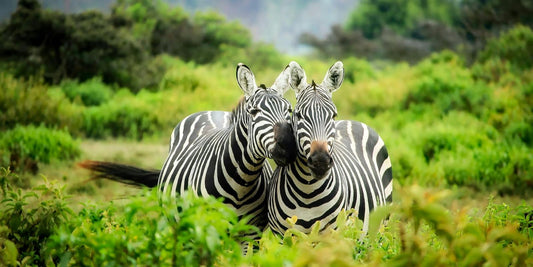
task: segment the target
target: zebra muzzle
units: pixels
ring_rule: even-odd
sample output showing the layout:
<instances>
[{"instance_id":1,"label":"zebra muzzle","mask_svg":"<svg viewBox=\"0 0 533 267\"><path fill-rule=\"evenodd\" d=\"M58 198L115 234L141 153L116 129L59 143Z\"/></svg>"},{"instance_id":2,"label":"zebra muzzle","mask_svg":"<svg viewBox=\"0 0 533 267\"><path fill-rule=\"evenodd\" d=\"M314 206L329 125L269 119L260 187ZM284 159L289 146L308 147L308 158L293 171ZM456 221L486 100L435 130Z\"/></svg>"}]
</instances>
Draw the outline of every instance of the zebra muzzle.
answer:
<instances>
[{"instance_id":1,"label":"zebra muzzle","mask_svg":"<svg viewBox=\"0 0 533 267\"><path fill-rule=\"evenodd\" d=\"M275 145L271 152L272 158L278 166L285 166L289 164L295 160L297 151L296 143L292 128L289 123L284 122L282 123L276 123L274 126L274 135Z\"/></svg>"},{"instance_id":2,"label":"zebra muzzle","mask_svg":"<svg viewBox=\"0 0 533 267\"><path fill-rule=\"evenodd\" d=\"M307 159L307 164L316 178L320 178L324 177L329 170L330 170L333 165L333 159L328 151L326 142L316 141L311 142L311 148L310 155Z\"/></svg>"}]
</instances>

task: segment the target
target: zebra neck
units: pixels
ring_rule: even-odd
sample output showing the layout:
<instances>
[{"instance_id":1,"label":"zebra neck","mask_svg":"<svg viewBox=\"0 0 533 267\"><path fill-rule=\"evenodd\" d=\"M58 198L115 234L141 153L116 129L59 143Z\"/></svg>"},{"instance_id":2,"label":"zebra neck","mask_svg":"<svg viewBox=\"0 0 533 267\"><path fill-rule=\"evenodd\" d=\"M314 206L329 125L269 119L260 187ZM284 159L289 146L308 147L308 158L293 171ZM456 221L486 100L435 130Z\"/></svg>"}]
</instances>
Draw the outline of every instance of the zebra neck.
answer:
<instances>
[{"instance_id":1,"label":"zebra neck","mask_svg":"<svg viewBox=\"0 0 533 267\"><path fill-rule=\"evenodd\" d=\"M317 179L313 176L310 168L308 167L306 159L300 156L299 155L294 162L288 166L287 170L287 174L293 182L299 184L297 185L303 189L306 188L306 190L314 190L314 188L318 188L323 187L325 183L329 183L333 182L332 179L332 170L321 179Z\"/></svg>"},{"instance_id":2,"label":"zebra neck","mask_svg":"<svg viewBox=\"0 0 533 267\"><path fill-rule=\"evenodd\" d=\"M243 120L236 124L231 134L227 144L227 149L224 150L222 157L224 160L224 165L228 174L237 180L242 180L242 182L251 183L255 181L259 176L265 163L265 158L256 156L249 150L248 120Z\"/></svg>"}]
</instances>

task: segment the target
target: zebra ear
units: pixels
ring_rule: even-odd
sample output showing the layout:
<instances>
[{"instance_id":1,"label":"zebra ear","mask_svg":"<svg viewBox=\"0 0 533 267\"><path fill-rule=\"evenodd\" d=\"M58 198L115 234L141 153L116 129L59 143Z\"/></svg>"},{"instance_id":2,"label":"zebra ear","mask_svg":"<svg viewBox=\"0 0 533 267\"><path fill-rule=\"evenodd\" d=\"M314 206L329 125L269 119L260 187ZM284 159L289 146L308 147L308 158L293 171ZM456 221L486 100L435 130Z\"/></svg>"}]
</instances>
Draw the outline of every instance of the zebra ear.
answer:
<instances>
[{"instance_id":1,"label":"zebra ear","mask_svg":"<svg viewBox=\"0 0 533 267\"><path fill-rule=\"evenodd\" d=\"M289 83L290 73L289 71L290 69L288 65L280 74L276 79L274 83L271 87L273 89L277 91L280 96L283 96L287 91L290 87Z\"/></svg>"},{"instance_id":2,"label":"zebra ear","mask_svg":"<svg viewBox=\"0 0 533 267\"><path fill-rule=\"evenodd\" d=\"M331 93L337 90L341 85L343 81L344 77L344 71L343 64L341 61L337 61L336 63L332 65L326 74L322 83L321 86L322 87L326 88Z\"/></svg>"},{"instance_id":3,"label":"zebra ear","mask_svg":"<svg viewBox=\"0 0 533 267\"><path fill-rule=\"evenodd\" d=\"M289 77L289 85L292 87L296 94L298 94L301 90L305 89L308 85L306 80L306 76L305 72L301 66L297 63L295 61L291 61L287 67L286 70L288 69Z\"/></svg>"},{"instance_id":4,"label":"zebra ear","mask_svg":"<svg viewBox=\"0 0 533 267\"><path fill-rule=\"evenodd\" d=\"M257 88L254 75L252 71L251 71L249 67L241 63L239 63L236 70L236 75L237 81L241 89L242 89L246 96L250 96L253 95Z\"/></svg>"}]
</instances>

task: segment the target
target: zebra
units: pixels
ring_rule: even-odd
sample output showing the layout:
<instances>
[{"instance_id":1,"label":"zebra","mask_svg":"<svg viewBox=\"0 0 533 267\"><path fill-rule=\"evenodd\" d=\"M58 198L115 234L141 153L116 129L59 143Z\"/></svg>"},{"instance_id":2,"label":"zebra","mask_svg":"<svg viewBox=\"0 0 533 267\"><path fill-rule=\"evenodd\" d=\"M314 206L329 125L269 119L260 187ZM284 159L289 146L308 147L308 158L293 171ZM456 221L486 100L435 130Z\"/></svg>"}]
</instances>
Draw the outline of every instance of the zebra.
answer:
<instances>
[{"instance_id":1,"label":"zebra","mask_svg":"<svg viewBox=\"0 0 533 267\"><path fill-rule=\"evenodd\" d=\"M311 85L307 84L305 71L294 61L289 64L290 77L289 82L296 94L296 103L292 117L292 125L296 140L298 153L295 161L285 166L278 166L274 172L270 187L267 211L268 223L273 232L283 234L288 228L293 227L305 233L309 233L314 223L320 222L320 232L334 223L339 213L343 210L355 209L363 223L363 233L368 230L369 212L376 207L392 201L392 173L391 162L382 138L372 129L363 123L349 120L334 121L338 111L332 100L332 93L341 87L344 76L343 62L338 61L329 69L322 83L318 85L313 81ZM287 218L293 218L290 223Z\"/></svg>"},{"instance_id":2,"label":"zebra","mask_svg":"<svg viewBox=\"0 0 533 267\"><path fill-rule=\"evenodd\" d=\"M171 135L168 155L161 170L150 171L131 166L109 162L87 161L80 164L84 168L96 171L99 178L105 178L125 183L159 188L160 197L176 197L188 190L192 190L196 196L212 196L223 199L224 203L235 209L239 217L250 216L249 223L263 229L266 225L266 197L269 179L274 171L266 158L272 158L278 166L285 165L294 160L296 156L296 146L290 122L291 103L282 96L289 89L287 68L280 74L270 89L263 85L257 86L253 72L245 64L238 64L236 74L238 84L244 95L232 112L214 111L203 111L188 116L178 123Z\"/></svg>"}]
</instances>

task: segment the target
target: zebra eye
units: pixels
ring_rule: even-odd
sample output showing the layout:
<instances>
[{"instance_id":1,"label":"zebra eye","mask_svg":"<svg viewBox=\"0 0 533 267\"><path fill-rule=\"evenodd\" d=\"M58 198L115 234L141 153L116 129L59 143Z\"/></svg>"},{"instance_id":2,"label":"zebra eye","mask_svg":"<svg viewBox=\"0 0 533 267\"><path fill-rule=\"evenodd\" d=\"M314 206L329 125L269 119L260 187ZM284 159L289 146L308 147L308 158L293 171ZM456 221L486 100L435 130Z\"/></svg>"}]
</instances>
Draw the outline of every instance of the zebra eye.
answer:
<instances>
[{"instance_id":1,"label":"zebra eye","mask_svg":"<svg viewBox=\"0 0 533 267\"><path fill-rule=\"evenodd\" d=\"M299 111L295 111L294 114L298 120L301 120L302 118L301 113Z\"/></svg>"},{"instance_id":2,"label":"zebra eye","mask_svg":"<svg viewBox=\"0 0 533 267\"><path fill-rule=\"evenodd\" d=\"M261 110L259 108L253 107L255 108L251 108L247 111L253 116L256 116Z\"/></svg>"}]
</instances>

